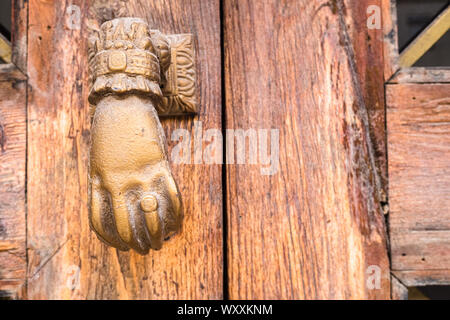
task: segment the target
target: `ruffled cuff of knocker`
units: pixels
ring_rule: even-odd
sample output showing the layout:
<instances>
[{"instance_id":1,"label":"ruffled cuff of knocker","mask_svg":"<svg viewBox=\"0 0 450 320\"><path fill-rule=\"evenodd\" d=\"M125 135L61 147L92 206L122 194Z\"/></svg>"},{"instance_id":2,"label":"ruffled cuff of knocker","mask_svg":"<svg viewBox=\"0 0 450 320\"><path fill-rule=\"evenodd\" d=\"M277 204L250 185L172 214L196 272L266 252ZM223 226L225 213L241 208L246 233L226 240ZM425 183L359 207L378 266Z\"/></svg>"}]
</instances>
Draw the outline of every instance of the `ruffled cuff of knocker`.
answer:
<instances>
[{"instance_id":1,"label":"ruffled cuff of knocker","mask_svg":"<svg viewBox=\"0 0 450 320\"><path fill-rule=\"evenodd\" d=\"M128 18L119 18L103 23L100 30L89 38L89 65L91 72L91 87L88 101L95 106L102 97L113 94L119 95L124 94L137 94L159 99L163 97L160 86L164 72L170 63L170 47L166 38L158 31L150 31L147 24L142 19Z\"/></svg>"},{"instance_id":2,"label":"ruffled cuff of knocker","mask_svg":"<svg viewBox=\"0 0 450 320\"><path fill-rule=\"evenodd\" d=\"M111 94L138 94L145 95L159 99L163 97L159 83L140 75L131 75L120 73L116 74L113 74L101 76L97 78L92 86L89 96L89 102L92 104L96 104L101 98Z\"/></svg>"}]
</instances>

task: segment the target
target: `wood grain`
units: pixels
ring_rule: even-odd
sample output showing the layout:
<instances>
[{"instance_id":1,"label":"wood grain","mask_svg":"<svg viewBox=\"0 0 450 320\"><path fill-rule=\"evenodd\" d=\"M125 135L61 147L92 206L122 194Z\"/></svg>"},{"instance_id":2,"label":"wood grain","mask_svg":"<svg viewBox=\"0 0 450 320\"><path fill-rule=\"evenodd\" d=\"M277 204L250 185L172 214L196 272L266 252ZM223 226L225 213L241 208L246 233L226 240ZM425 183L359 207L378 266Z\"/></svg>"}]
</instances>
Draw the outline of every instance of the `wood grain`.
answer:
<instances>
[{"instance_id":1,"label":"wood grain","mask_svg":"<svg viewBox=\"0 0 450 320\"><path fill-rule=\"evenodd\" d=\"M394 300L408 300L408 288L400 281L394 276L391 276L391 292L392 290L391 298Z\"/></svg>"},{"instance_id":2,"label":"wood grain","mask_svg":"<svg viewBox=\"0 0 450 320\"><path fill-rule=\"evenodd\" d=\"M416 287L433 285L438 286L446 286L450 285L450 270L445 271L440 269L436 270L431 269L429 270L420 270L398 271L391 272L399 279L408 287Z\"/></svg>"},{"instance_id":3,"label":"wood grain","mask_svg":"<svg viewBox=\"0 0 450 320\"><path fill-rule=\"evenodd\" d=\"M348 26L348 31L354 50L354 62L358 76L369 118L370 135L377 166L378 174L380 180L379 185L380 198L383 203L387 202L388 183L387 168L387 155L385 121L385 99L384 95L385 91L383 86L384 78L383 70L384 66L383 52L384 48L383 41L383 33L382 29L370 24L371 28L368 27L368 21L373 22L368 18L382 18L382 0L352 0L347 2L345 20ZM368 10L370 6L380 8L379 12L380 16L377 16L377 12Z\"/></svg>"},{"instance_id":4,"label":"wood grain","mask_svg":"<svg viewBox=\"0 0 450 320\"><path fill-rule=\"evenodd\" d=\"M13 298L21 296L24 288L26 273L26 245L25 202L25 172L26 150L26 84L25 77L12 66L7 69L0 70L0 192L0 296Z\"/></svg>"},{"instance_id":5,"label":"wood grain","mask_svg":"<svg viewBox=\"0 0 450 320\"><path fill-rule=\"evenodd\" d=\"M440 270L443 278L449 278L450 260L450 149L450 84L393 84L386 86L387 94L387 117L390 187L390 228L392 267L393 271Z\"/></svg>"},{"instance_id":6,"label":"wood grain","mask_svg":"<svg viewBox=\"0 0 450 320\"><path fill-rule=\"evenodd\" d=\"M27 79L26 75L13 64L12 63L10 64L0 64L0 81L3 82L3 81L12 82L19 80L25 80Z\"/></svg>"},{"instance_id":7,"label":"wood grain","mask_svg":"<svg viewBox=\"0 0 450 320\"><path fill-rule=\"evenodd\" d=\"M249 1L225 0L224 5L225 49L226 127L236 129L279 129L279 171L271 176L262 176L258 165L227 165L228 263L229 293L230 299L337 299L390 298L390 279L384 222L376 181L376 159L371 143L368 110L358 73L354 60L355 53L346 23L353 17L345 8L351 7L350 1ZM368 266L377 265L381 271L381 288L372 291L366 286Z\"/></svg>"},{"instance_id":8,"label":"wood grain","mask_svg":"<svg viewBox=\"0 0 450 320\"><path fill-rule=\"evenodd\" d=\"M384 47L384 78L386 83L399 69L399 61L398 36L396 4L396 0L381 0L382 17L383 23Z\"/></svg>"},{"instance_id":9,"label":"wood grain","mask_svg":"<svg viewBox=\"0 0 450 320\"><path fill-rule=\"evenodd\" d=\"M27 53L28 31L28 0L12 0L12 10L11 33L12 41L11 39L12 49L12 61L22 72L26 73L27 69L26 62L27 64Z\"/></svg>"},{"instance_id":10,"label":"wood grain","mask_svg":"<svg viewBox=\"0 0 450 320\"><path fill-rule=\"evenodd\" d=\"M87 101L88 85L86 46L88 27L119 15L143 17L153 27L167 33L193 33L195 38L200 113L195 120L202 121L204 129L221 127L221 74L219 1L150 0L122 1L54 1L34 0L29 3L30 37L28 67L30 76L28 127L29 132L28 163L28 239L29 261L28 297L35 299L222 299L222 181L220 165L187 165L171 166L183 197L185 216L183 232L167 242L163 250L142 257L136 254L119 252L100 243L88 227L87 196L87 173L89 134L88 105ZM169 140L173 130L183 128L193 132L193 117L167 119L162 122ZM66 23L66 9L70 3L81 8L82 25L80 30L71 30ZM176 143L171 141L169 151Z\"/></svg>"},{"instance_id":11,"label":"wood grain","mask_svg":"<svg viewBox=\"0 0 450 320\"><path fill-rule=\"evenodd\" d=\"M390 84L399 83L450 83L450 67L412 67L410 68L402 68L391 78L389 82Z\"/></svg>"}]
</instances>

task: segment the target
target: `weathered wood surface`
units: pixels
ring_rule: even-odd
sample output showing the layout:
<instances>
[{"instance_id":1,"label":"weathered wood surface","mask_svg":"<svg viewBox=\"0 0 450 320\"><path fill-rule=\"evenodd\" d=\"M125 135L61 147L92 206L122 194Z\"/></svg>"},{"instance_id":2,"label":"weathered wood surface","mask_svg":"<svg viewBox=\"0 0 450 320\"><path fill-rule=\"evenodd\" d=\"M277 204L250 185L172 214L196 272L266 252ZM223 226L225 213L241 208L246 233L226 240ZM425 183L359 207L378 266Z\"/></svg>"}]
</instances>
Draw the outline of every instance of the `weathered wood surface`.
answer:
<instances>
[{"instance_id":1,"label":"weathered wood surface","mask_svg":"<svg viewBox=\"0 0 450 320\"><path fill-rule=\"evenodd\" d=\"M394 84L386 86L390 192L390 228L392 271L426 271L433 272L433 277L429 278L426 273L422 273L423 277L415 280L433 284L437 278L448 279L450 272L450 134L450 84Z\"/></svg>"},{"instance_id":2,"label":"weathered wood surface","mask_svg":"<svg viewBox=\"0 0 450 320\"><path fill-rule=\"evenodd\" d=\"M12 0L12 11L11 32L12 42L11 40L12 48L12 63L25 73L26 73L27 52L28 32L28 0Z\"/></svg>"},{"instance_id":3,"label":"weathered wood surface","mask_svg":"<svg viewBox=\"0 0 450 320\"><path fill-rule=\"evenodd\" d=\"M408 288L394 276L391 276L391 298L394 300L408 300Z\"/></svg>"},{"instance_id":4,"label":"weathered wood surface","mask_svg":"<svg viewBox=\"0 0 450 320\"><path fill-rule=\"evenodd\" d=\"M0 190L0 297L8 297L12 298L21 296L24 288L26 273L26 242L25 205L25 172L26 150L26 78L13 66L5 67L0 68Z\"/></svg>"},{"instance_id":5,"label":"weathered wood surface","mask_svg":"<svg viewBox=\"0 0 450 320\"><path fill-rule=\"evenodd\" d=\"M28 238L29 260L28 297L32 299L92 299L96 298L107 299L202 299L222 298L222 170L220 165L187 165L171 166L183 198L185 217L183 231L166 244L163 250L142 257L135 253L123 253L102 244L89 229L87 206L87 173L89 133L88 105L87 101L88 85L86 46L88 23L92 27L116 15L143 17L150 25L166 33L193 33L195 38L200 115L195 119L202 121L204 129L221 127L221 87L220 18L219 1L190 1L188 6L183 0L89 1L54 1L34 0L29 3L30 39L28 65L30 81L28 125L29 135L28 158ZM193 117L165 119L162 124L169 139L173 130L183 128L193 132ZM81 8L81 29L77 30L68 28L66 10L71 3Z\"/></svg>"},{"instance_id":6,"label":"weathered wood surface","mask_svg":"<svg viewBox=\"0 0 450 320\"><path fill-rule=\"evenodd\" d=\"M399 279L401 279L405 286L411 287L418 286L416 287L433 285L440 286L446 286L450 285L450 272L442 272L442 270L436 270L431 269L427 270L420 270L398 271L391 272Z\"/></svg>"},{"instance_id":7,"label":"weathered wood surface","mask_svg":"<svg viewBox=\"0 0 450 320\"><path fill-rule=\"evenodd\" d=\"M381 0L381 4L383 24L384 46L384 76L385 82L389 80L397 71L399 68L399 63L398 34L397 25L396 0Z\"/></svg>"},{"instance_id":8,"label":"weathered wood surface","mask_svg":"<svg viewBox=\"0 0 450 320\"><path fill-rule=\"evenodd\" d=\"M18 69L15 65L11 63L12 64L0 64L0 81L5 81L9 82L18 80L24 80L27 78L26 77L22 71ZM6 98L2 100L6 100Z\"/></svg>"},{"instance_id":9,"label":"weathered wood surface","mask_svg":"<svg viewBox=\"0 0 450 320\"><path fill-rule=\"evenodd\" d=\"M413 67L411 68L403 68L396 73L389 81L390 84L397 83L450 83L450 67Z\"/></svg>"},{"instance_id":10,"label":"weathered wood surface","mask_svg":"<svg viewBox=\"0 0 450 320\"><path fill-rule=\"evenodd\" d=\"M383 86L384 78L383 70L384 66L383 52L384 48L383 41L383 32L381 28L382 16L381 5L383 0L351 0L346 2L346 14L344 19L348 26L348 31L354 50L354 59L352 59L356 68L369 118L370 134L377 167L380 180L380 198L383 203L387 202L388 183L387 170L386 139L385 122L385 99L384 95L385 91ZM380 25L376 25L379 20Z\"/></svg>"},{"instance_id":11,"label":"weathered wood surface","mask_svg":"<svg viewBox=\"0 0 450 320\"><path fill-rule=\"evenodd\" d=\"M225 0L224 5L226 128L245 129L279 129L279 170L274 175L262 176L258 165L227 165L228 263L229 297L233 299L261 299L390 298L390 279L384 220L376 183L376 162L370 139L368 111L358 72L365 69L355 67L352 40L346 24L352 18L350 1L259 1ZM373 264L381 269L381 288L372 291L367 285L368 268ZM378 99L379 89L374 93Z\"/></svg>"}]
</instances>

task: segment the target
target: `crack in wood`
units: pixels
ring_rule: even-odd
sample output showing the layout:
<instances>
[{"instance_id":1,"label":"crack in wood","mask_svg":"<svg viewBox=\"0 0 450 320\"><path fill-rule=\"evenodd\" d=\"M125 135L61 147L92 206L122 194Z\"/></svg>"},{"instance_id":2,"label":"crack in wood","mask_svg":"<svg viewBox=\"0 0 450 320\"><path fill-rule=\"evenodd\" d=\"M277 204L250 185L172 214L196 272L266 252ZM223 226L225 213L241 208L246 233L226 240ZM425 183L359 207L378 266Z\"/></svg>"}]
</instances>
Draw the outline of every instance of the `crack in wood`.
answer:
<instances>
[{"instance_id":1,"label":"crack in wood","mask_svg":"<svg viewBox=\"0 0 450 320\"><path fill-rule=\"evenodd\" d=\"M36 277L36 276L51 260L67 243L69 240L70 239L66 239L46 260L39 266L33 274L33 275L28 277L28 279L32 279Z\"/></svg>"},{"instance_id":2,"label":"crack in wood","mask_svg":"<svg viewBox=\"0 0 450 320\"><path fill-rule=\"evenodd\" d=\"M370 135L369 116L362 90L359 77L355 63L355 56L344 18L345 14L344 13L345 10L342 1L336 1L336 4L340 27L340 36L342 36L342 46L346 54L351 73L351 77L353 84L358 105L357 111L361 120L365 137L368 156L370 164L370 169L372 172L375 184L378 203L381 203L382 195L381 179L377 171L377 166L375 158L375 152L372 139ZM381 206L374 205L380 208L379 213L381 217L384 216ZM383 222L383 226L387 237L387 230ZM373 211L369 209L371 216Z\"/></svg>"}]
</instances>

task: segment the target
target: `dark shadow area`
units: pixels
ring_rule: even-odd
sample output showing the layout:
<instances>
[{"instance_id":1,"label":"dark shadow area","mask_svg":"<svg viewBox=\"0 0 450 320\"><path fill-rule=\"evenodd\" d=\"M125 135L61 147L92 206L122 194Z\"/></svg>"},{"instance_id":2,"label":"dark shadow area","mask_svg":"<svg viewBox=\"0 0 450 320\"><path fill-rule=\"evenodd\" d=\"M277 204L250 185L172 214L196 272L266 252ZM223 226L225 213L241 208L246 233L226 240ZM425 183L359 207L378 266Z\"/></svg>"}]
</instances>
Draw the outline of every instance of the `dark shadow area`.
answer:
<instances>
[{"instance_id":1,"label":"dark shadow area","mask_svg":"<svg viewBox=\"0 0 450 320\"><path fill-rule=\"evenodd\" d=\"M5 38L9 41L11 41L11 16L12 12L11 8L12 0L8 1L9 0L4 0L0 2L0 37ZM5 62L0 56L0 64ZM1 295L0 298L1 300Z\"/></svg>"},{"instance_id":2,"label":"dark shadow area","mask_svg":"<svg viewBox=\"0 0 450 320\"><path fill-rule=\"evenodd\" d=\"M8 291L0 290L0 300L13 300L13 295L12 293Z\"/></svg>"},{"instance_id":3,"label":"dark shadow area","mask_svg":"<svg viewBox=\"0 0 450 320\"><path fill-rule=\"evenodd\" d=\"M7 1L4 0L0 1L0 32L3 36L9 40L11 40L11 1Z\"/></svg>"},{"instance_id":4,"label":"dark shadow area","mask_svg":"<svg viewBox=\"0 0 450 320\"><path fill-rule=\"evenodd\" d=\"M415 39L418 34L423 30L450 4L450 0L397 0L398 35L399 47L400 52L407 47L409 43ZM427 67L450 66L450 32L447 32L444 36L427 51L413 66Z\"/></svg>"},{"instance_id":5,"label":"dark shadow area","mask_svg":"<svg viewBox=\"0 0 450 320\"><path fill-rule=\"evenodd\" d=\"M408 292L409 300L450 300L450 286L425 286L423 287L414 287L408 288Z\"/></svg>"}]
</instances>

